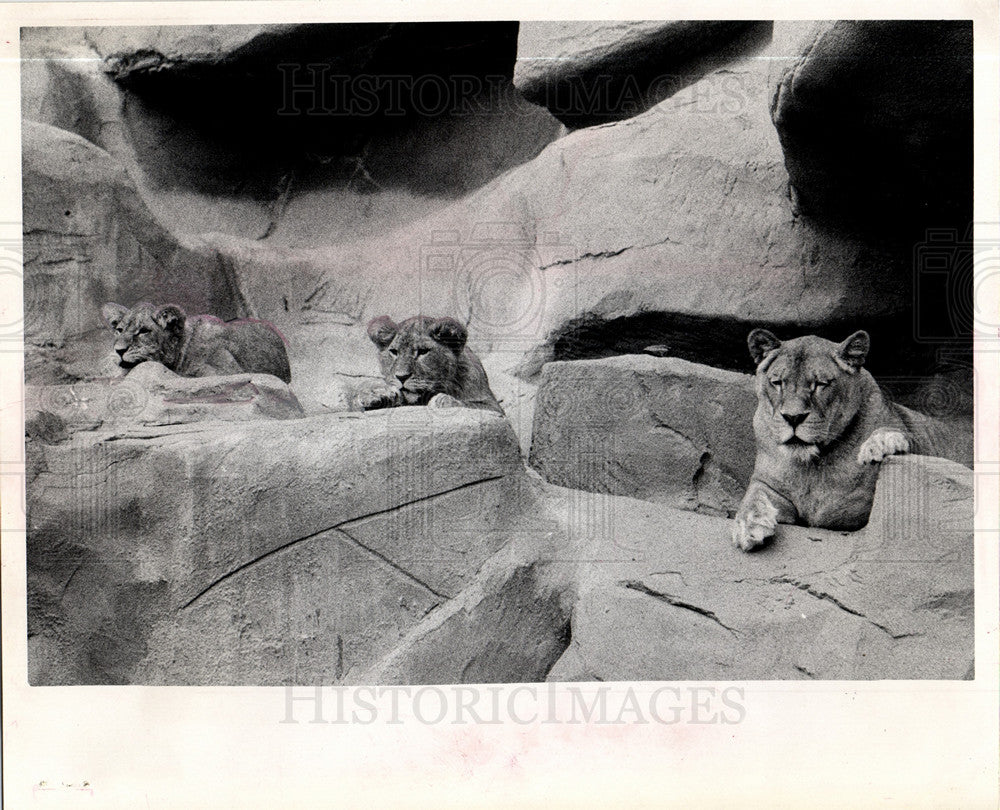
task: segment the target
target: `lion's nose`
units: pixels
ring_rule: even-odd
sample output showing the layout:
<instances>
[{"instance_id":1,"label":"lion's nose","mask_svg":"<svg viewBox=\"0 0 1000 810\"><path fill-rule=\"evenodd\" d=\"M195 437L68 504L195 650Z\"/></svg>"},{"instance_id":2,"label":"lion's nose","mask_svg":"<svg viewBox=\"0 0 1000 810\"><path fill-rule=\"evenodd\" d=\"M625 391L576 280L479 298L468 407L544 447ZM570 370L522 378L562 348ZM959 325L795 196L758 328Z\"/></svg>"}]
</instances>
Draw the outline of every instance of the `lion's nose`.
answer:
<instances>
[{"instance_id":1,"label":"lion's nose","mask_svg":"<svg viewBox=\"0 0 1000 810\"><path fill-rule=\"evenodd\" d=\"M129 347L119 348L116 347L115 351L119 354L120 358L121 356L122 358L127 351Z\"/></svg>"},{"instance_id":2,"label":"lion's nose","mask_svg":"<svg viewBox=\"0 0 1000 810\"><path fill-rule=\"evenodd\" d=\"M406 373L397 373L396 376L401 384L405 382L412 374L408 372Z\"/></svg>"},{"instance_id":3,"label":"lion's nose","mask_svg":"<svg viewBox=\"0 0 1000 810\"><path fill-rule=\"evenodd\" d=\"M782 412L782 416L788 424L795 428L804 422L809 414L805 413L797 413L791 414Z\"/></svg>"}]
</instances>

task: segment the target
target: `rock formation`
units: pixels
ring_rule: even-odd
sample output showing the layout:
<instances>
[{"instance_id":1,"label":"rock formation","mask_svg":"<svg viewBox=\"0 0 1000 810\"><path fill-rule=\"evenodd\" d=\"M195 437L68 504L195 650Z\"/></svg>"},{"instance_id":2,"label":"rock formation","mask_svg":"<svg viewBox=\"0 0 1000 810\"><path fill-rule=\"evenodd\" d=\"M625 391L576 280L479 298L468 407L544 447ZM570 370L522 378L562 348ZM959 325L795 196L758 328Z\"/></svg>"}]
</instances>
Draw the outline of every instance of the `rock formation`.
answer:
<instances>
[{"instance_id":1,"label":"rock formation","mask_svg":"<svg viewBox=\"0 0 1000 810\"><path fill-rule=\"evenodd\" d=\"M746 556L730 546L728 522L754 461L747 331L764 325L784 338L811 332L839 340L860 327L873 334L869 368L900 400L972 432L968 252L971 30L959 22L648 22L644 23L440 23L24 30L22 44L29 662L31 683L282 684L730 678L960 678L972 676L972 487L967 467L918 456L885 462L869 526L851 534L784 526L766 549ZM100 365L109 345L99 306L107 301L176 303L193 312L268 319L288 338L292 385L261 375L182 380L141 366L122 378ZM350 390L379 378L366 320L419 314L460 317L509 418L461 409L347 413ZM952 236L920 242L935 227Z\"/></svg>"}]
</instances>

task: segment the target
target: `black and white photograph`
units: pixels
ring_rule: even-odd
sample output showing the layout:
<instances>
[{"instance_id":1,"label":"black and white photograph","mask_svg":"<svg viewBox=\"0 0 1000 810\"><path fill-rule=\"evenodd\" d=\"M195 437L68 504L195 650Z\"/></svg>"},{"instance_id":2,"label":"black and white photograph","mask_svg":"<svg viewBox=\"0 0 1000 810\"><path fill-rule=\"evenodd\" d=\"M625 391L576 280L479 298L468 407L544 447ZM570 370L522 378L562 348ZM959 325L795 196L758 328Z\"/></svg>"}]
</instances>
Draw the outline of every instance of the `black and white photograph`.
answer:
<instances>
[{"instance_id":1,"label":"black and white photograph","mask_svg":"<svg viewBox=\"0 0 1000 810\"><path fill-rule=\"evenodd\" d=\"M663 725L710 723L727 734L752 719L751 686L920 683L995 690L996 650L984 660L975 630L997 625L982 609L984 573L976 542L984 502L996 502L997 462L976 438L986 356L995 364L999 322L990 281L1000 265L1000 227L979 217L974 15L919 19L494 19L388 20L383 9L369 20L182 23L19 25L19 65L21 222L0 223L0 266L23 293L23 316L7 312L4 349L22 363L23 445L7 409L4 476L23 476L23 533L3 533L23 548L25 597L4 611L25 611L26 686L85 699L83 687L280 687L269 711L274 730L380 715L384 690L406 687L407 708L426 727L482 718ZM36 800L57 789L40 774L30 790ZM83 777L58 789L96 795ZM690 694L679 683L714 683Z\"/></svg>"}]
</instances>

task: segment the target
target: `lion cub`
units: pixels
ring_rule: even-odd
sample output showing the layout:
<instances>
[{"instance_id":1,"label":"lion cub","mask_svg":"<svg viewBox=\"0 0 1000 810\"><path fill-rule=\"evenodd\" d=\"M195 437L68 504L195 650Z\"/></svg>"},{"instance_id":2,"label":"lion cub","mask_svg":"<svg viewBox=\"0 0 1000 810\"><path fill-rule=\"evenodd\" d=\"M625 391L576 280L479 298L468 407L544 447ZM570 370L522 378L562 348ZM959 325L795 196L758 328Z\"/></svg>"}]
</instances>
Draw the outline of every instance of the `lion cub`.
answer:
<instances>
[{"instance_id":1,"label":"lion cub","mask_svg":"<svg viewBox=\"0 0 1000 810\"><path fill-rule=\"evenodd\" d=\"M426 405L434 409L461 406L504 413L490 387L485 370L476 355L467 346L467 329L453 318L412 317L397 325L386 315L370 321L367 330L369 337L377 348L385 385L360 394L356 403L363 410L410 405Z\"/></svg>"},{"instance_id":2,"label":"lion cub","mask_svg":"<svg viewBox=\"0 0 1000 810\"><path fill-rule=\"evenodd\" d=\"M932 419L886 400L874 378L863 368L870 346L869 334L860 330L839 344L812 335L782 342L765 329L754 329L748 336L748 347L755 363L758 406L753 420L757 449L754 471L735 520L733 540L741 550L749 551L773 535L779 522L851 531L863 527L869 519L880 462L888 455L915 452L948 457L967 464L949 444L944 430Z\"/></svg>"},{"instance_id":3,"label":"lion cub","mask_svg":"<svg viewBox=\"0 0 1000 810\"><path fill-rule=\"evenodd\" d=\"M131 309L109 302L102 307L102 314L115 335L114 348L118 365L126 370L146 361L157 361L181 376L192 377L246 373L265 373L273 375L287 383L291 381L290 367L283 337L274 327L264 321L244 320L225 322L211 315L187 316L181 308L175 305L154 306L148 303L139 303Z\"/></svg>"}]
</instances>

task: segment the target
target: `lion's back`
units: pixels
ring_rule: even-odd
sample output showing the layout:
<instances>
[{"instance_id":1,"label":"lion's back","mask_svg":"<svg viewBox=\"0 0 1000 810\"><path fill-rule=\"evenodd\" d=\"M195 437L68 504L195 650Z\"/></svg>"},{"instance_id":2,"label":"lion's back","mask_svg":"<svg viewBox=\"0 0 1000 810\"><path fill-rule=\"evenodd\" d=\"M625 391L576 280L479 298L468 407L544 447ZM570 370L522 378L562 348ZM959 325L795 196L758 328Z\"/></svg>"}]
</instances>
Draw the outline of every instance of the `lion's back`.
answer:
<instances>
[{"instance_id":1,"label":"lion's back","mask_svg":"<svg viewBox=\"0 0 1000 810\"><path fill-rule=\"evenodd\" d=\"M290 365L284 340L278 331L267 322L255 320L244 320L225 322L209 317L200 317L193 331L191 343L188 348L189 355L211 358L221 350L228 352L242 370L251 373L266 373L277 377L287 383L291 381Z\"/></svg>"},{"instance_id":2,"label":"lion's back","mask_svg":"<svg viewBox=\"0 0 1000 810\"><path fill-rule=\"evenodd\" d=\"M486 372L477 355L467 347L463 351L461 361L462 370L461 379L461 394L458 398L470 406L494 411L505 414L490 386Z\"/></svg>"},{"instance_id":3,"label":"lion's back","mask_svg":"<svg viewBox=\"0 0 1000 810\"><path fill-rule=\"evenodd\" d=\"M910 409L896 403L891 403L891 407L907 429L910 439L910 453L945 458L972 468L974 459L974 435L968 424L963 419L943 420Z\"/></svg>"}]
</instances>

